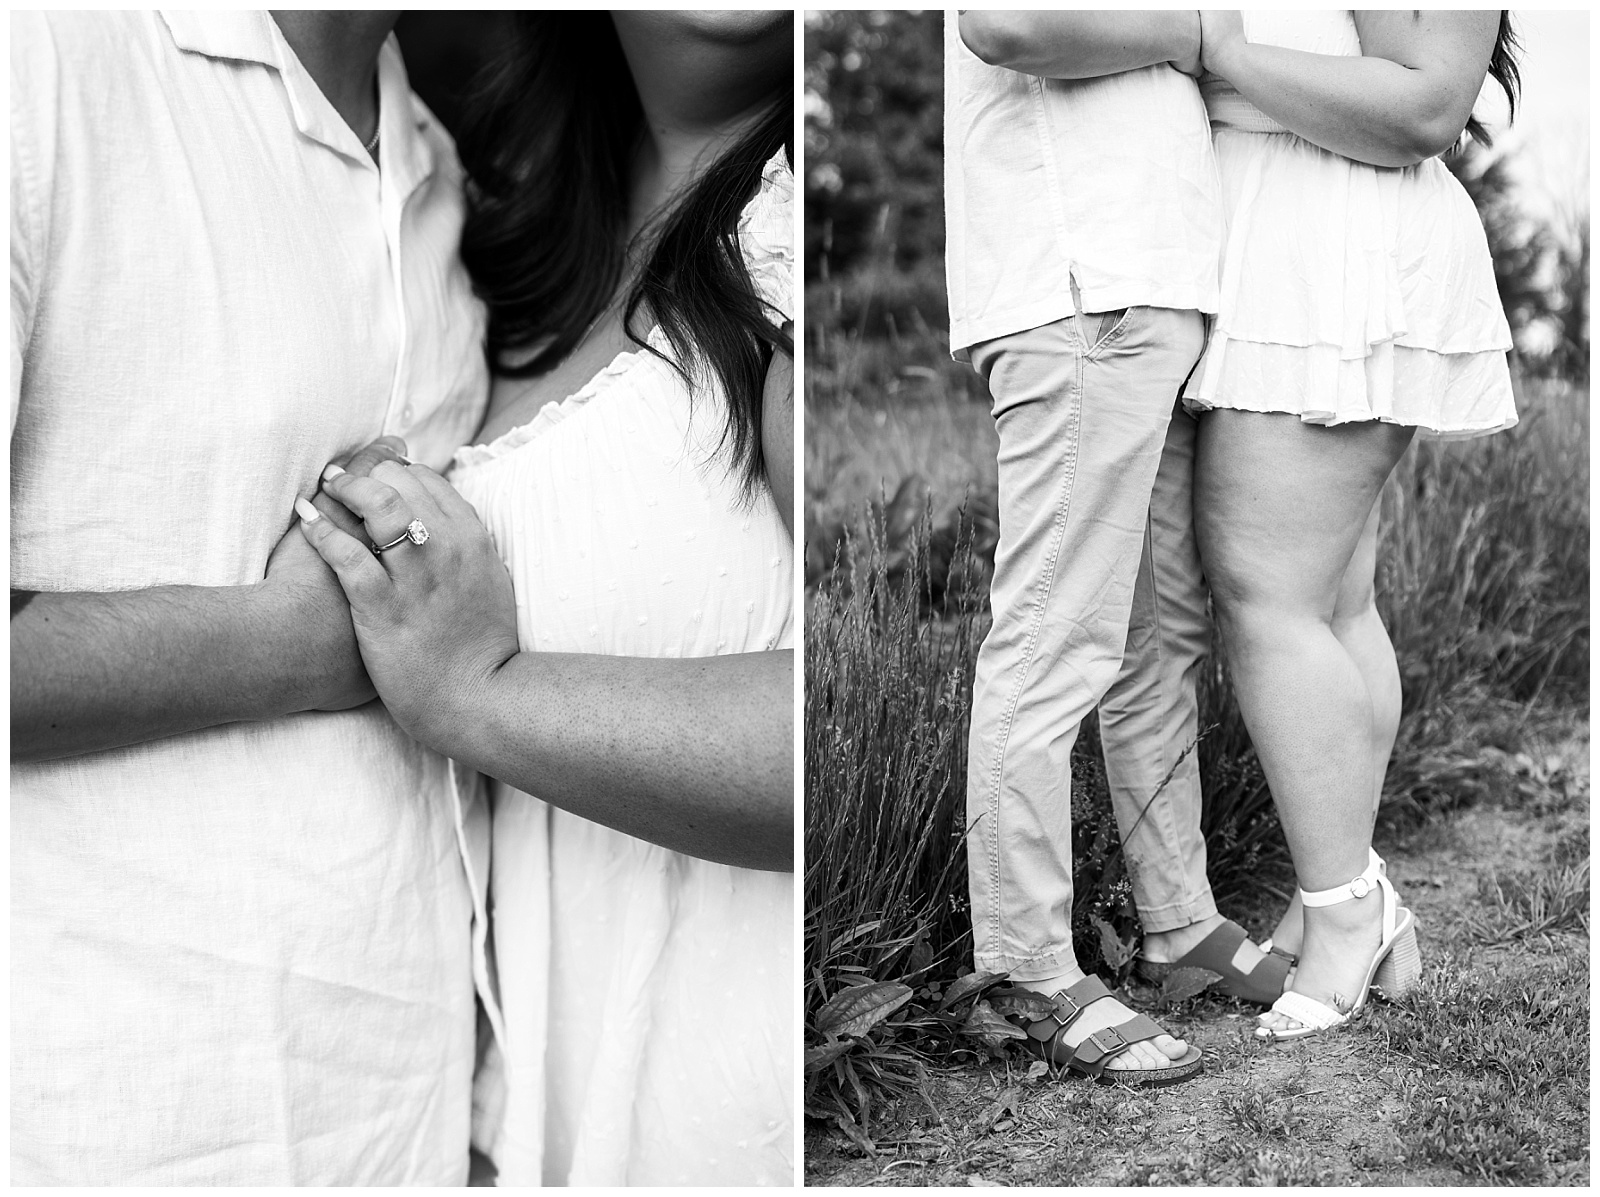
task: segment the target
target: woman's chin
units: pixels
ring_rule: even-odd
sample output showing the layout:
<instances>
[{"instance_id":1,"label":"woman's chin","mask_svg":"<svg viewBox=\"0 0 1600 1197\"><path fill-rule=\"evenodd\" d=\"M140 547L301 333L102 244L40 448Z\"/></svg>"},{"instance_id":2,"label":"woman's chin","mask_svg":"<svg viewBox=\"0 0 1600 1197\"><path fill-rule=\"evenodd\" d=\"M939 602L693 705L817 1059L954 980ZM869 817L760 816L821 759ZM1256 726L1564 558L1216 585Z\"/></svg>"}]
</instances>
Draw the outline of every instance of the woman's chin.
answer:
<instances>
[{"instance_id":1,"label":"woman's chin","mask_svg":"<svg viewBox=\"0 0 1600 1197\"><path fill-rule=\"evenodd\" d=\"M792 21L792 10L675 10L629 13L631 19L650 22L661 31L696 37L705 40L728 44L743 45L759 41L771 35L776 28L789 26Z\"/></svg>"}]
</instances>

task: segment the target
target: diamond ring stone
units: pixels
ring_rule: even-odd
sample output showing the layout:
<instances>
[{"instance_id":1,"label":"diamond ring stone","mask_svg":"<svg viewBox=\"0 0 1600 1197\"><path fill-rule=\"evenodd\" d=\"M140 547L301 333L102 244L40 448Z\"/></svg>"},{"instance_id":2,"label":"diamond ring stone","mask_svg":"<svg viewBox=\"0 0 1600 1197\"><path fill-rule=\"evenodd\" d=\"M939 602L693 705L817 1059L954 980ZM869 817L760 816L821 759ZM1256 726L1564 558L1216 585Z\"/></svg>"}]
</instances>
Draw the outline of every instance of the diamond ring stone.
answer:
<instances>
[{"instance_id":1,"label":"diamond ring stone","mask_svg":"<svg viewBox=\"0 0 1600 1197\"><path fill-rule=\"evenodd\" d=\"M405 542L419 546L425 543L430 537L429 531L420 519L413 519L402 533L393 540L380 546L374 542L370 546L371 551L376 555Z\"/></svg>"}]
</instances>

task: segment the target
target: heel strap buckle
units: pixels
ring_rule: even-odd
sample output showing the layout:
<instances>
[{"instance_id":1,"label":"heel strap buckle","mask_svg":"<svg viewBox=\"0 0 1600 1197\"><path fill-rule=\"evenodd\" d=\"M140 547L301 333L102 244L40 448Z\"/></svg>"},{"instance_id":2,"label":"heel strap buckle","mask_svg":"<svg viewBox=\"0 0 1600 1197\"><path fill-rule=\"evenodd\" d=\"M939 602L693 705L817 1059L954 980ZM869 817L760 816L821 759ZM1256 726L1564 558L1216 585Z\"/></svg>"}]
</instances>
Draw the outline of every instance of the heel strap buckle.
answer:
<instances>
[{"instance_id":1,"label":"heel strap buckle","mask_svg":"<svg viewBox=\"0 0 1600 1197\"><path fill-rule=\"evenodd\" d=\"M1381 887L1383 882L1383 863L1377 855L1369 851L1369 863L1364 872L1344 885L1320 891L1299 890L1303 906L1315 908L1327 906L1354 899L1361 899Z\"/></svg>"}]
</instances>

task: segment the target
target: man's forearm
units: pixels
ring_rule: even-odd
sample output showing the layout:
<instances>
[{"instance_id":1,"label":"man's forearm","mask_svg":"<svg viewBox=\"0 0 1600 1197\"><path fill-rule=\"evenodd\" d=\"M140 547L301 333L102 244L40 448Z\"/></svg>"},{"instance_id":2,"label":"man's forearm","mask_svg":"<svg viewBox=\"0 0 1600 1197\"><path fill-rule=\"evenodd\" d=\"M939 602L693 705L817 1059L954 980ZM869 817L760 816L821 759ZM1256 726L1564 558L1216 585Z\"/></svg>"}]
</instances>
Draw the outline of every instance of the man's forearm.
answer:
<instances>
[{"instance_id":1,"label":"man's forearm","mask_svg":"<svg viewBox=\"0 0 1600 1197\"><path fill-rule=\"evenodd\" d=\"M266 719L321 704L335 646L316 631L320 620L300 618L284 597L261 586L217 587L174 586L115 593L37 593L20 606L14 593L11 626L11 731L13 760L44 760L128 745L231 722Z\"/></svg>"},{"instance_id":2,"label":"man's forearm","mask_svg":"<svg viewBox=\"0 0 1600 1197\"><path fill-rule=\"evenodd\" d=\"M1167 62L1193 59L1199 52L1199 18L1193 10L1099 11L967 10L959 15L961 39L974 54L987 63L1036 76L1065 79L1095 78Z\"/></svg>"}]
</instances>

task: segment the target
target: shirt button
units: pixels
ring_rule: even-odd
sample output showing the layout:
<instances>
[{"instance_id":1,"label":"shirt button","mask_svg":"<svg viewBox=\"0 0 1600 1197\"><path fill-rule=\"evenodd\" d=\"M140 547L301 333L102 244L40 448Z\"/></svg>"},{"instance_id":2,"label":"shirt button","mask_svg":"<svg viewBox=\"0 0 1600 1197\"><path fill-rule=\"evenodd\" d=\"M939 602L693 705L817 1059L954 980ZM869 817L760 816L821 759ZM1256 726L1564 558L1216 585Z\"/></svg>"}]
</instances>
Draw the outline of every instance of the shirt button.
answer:
<instances>
[{"instance_id":1,"label":"shirt button","mask_svg":"<svg viewBox=\"0 0 1600 1197\"><path fill-rule=\"evenodd\" d=\"M408 426L413 421L413 409L409 404L402 410L402 418Z\"/></svg>"}]
</instances>

